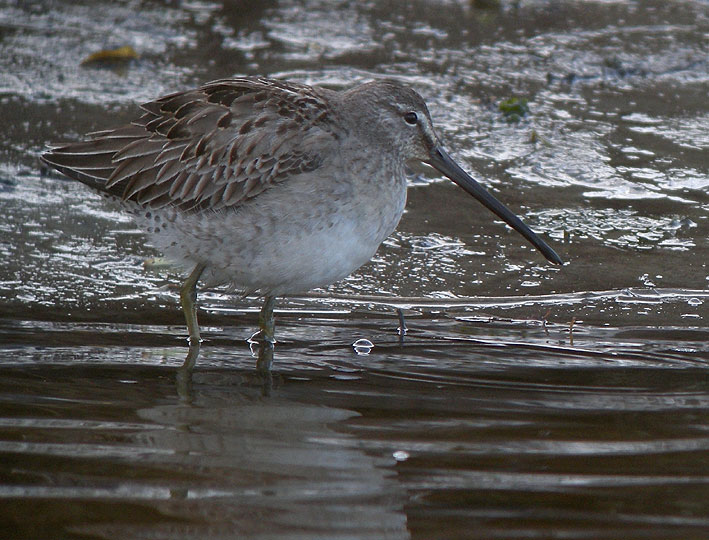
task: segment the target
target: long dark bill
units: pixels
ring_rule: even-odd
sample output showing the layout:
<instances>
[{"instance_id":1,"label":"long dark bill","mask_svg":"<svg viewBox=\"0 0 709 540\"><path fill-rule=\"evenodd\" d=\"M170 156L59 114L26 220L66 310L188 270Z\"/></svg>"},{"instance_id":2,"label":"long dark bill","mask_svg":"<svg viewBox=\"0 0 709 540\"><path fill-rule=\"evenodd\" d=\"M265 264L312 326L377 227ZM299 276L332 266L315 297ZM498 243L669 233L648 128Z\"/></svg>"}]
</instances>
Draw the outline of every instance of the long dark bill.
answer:
<instances>
[{"instance_id":1,"label":"long dark bill","mask_svg":"<svg viewBox=\"0 0 709 540\"><path fill-rule=\"evenodd\" d=\"M532 244L551 262L557 264L563 264L562 260L554 250L550 247L512 212L503 204L487 191L458 165L453 160L444 149L436 145L432 150L428 163L462 188L523 236Z\"/></svg>"}]
</instances>

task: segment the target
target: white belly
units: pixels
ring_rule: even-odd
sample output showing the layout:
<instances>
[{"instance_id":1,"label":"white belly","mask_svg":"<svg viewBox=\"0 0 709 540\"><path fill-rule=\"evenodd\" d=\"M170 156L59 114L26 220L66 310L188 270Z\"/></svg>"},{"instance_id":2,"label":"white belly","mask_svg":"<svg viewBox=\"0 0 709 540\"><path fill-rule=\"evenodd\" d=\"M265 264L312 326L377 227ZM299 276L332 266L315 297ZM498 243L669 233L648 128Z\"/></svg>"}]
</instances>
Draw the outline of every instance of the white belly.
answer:
<instances>
[{"instance_id":1,"label":"white belly","mask_svg":"<svg viewBox=\"0 0 709 540\"><path fill-rule=\"evenodd\" d=\"M229 284L248 293L255 292L276 295L304 292L310 289L328 285L342 279L370 260L383 240L394 230L403 212L406 200L406 184L403 176L398 180L387 179L386 185L378 187L372 183L378 193L371 193L366 190L353 191L351 184L342 184L341 194L332 182L327 193L309 178L300 183L291 179L284 184L261 194L251 202L237 209L218 213L183 214L175 210L164 210L158 227L147 218L138 216L143 225L153 229L152 243L168 257L188 270L198 263L206 264L203 280L211 284Z\"/></svg>"}]
</instances>

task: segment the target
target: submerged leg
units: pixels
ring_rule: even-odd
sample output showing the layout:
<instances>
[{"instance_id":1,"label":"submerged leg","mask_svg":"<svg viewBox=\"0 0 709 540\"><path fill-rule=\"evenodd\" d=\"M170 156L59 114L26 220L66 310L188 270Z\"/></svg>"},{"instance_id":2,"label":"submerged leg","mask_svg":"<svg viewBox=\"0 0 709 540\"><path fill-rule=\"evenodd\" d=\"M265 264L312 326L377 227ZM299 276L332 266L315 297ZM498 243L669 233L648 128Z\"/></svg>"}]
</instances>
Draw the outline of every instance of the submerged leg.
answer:
<instances>
[{"instance_id":1,"label":"submerged leg","mask_svg":"<svg viewBox=\"0 0 709 540\"><path fill-rule=\"evenodd\" d=\"M199 344L201 340L200 335L196 312L196 299L197 295L196 288L198 280L206 265L200 263L194 269L183 284L180 290L180 299L182 308L185 316L189 337L188 339L190 346Z\"/></svg>"},{"instance_id":2,"label":"submerged leg","mask_svg":"<svg viewBox=\"0 0 709 540\"><path fill-rule=\"evenodd\" d=\"M180 298L181 304L185 317L189 336L188 340L189 344L189 348L188 353L182 365L178 370L177 375L177 385L178 393L183 400L190 401L191 374L194 366L199 355L201 341L196 312L196 287L200 276L205 268L205 264L198 264L185 281L180 289Z\"/></svg>"},{"instance_id":3,"label":"submerged leg","mask_svg":"<svg viewBox=\"0 0 709 540\"><path fill-rule=\"evenodd\" d=\"M275 296L266 295L264 304L259 314L259 335L260 333L259 353L257 363L257 371L263 373L270 374L271 364L272 364L275 339L274 335L275 331L275 323L273 314L275 303Z\"/></svg>"},{"instance_id":4,"label":"submerged leg","mask_svg":"<svg viewBox=\"0 0 709 540\"><path fill-rule=\"evenodd\" d=\"M260 334L263 339L268 342L273 343L275 342L274 331L275 333L275 323L273 313L276 300L274 296L267 295L265 298L264 304L259 314L259 322Z\"/></svg>"},{"instance_id":5,"label":"submerged leg","mask_svg":"<svg viewBox=\"0 0 709 540\"><path fill-rule=\"evenodd\" d=\"M400 343L403 343L405 336L408 330L405 319L404 313L402 309L397 307L396 309L399 320L399 326L398 331Z\"/></svg>"}]
</instances>

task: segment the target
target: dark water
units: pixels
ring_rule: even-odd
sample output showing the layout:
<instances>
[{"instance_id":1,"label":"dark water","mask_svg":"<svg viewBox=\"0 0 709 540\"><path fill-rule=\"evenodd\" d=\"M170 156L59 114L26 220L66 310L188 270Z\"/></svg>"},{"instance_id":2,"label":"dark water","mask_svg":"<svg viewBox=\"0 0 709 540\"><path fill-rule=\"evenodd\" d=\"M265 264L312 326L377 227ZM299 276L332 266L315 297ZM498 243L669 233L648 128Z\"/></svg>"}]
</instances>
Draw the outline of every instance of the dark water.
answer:
<instances>
[{"instance_id":1,"label":"dark water","mask_svg":"<svg viewBox=\"0 0 709 540\"><path fill-rule=\"evenodd\" d=\"M475 2L0 2L0 390L0 538L293 539L474 538L709 539L709 3L697 0L669 2L573 1ZM207 339L191 382L176 375L186 352L174 272L144 270L145 258L156 256L128 218L83 187L42 172L36 157L46 144L127 121L136 114L136 103L201 82L237 74L263 74L341 88L384 74L409 82L427 98L434 120L453 154L557 249L568 265L553 267L449 183L422 176L412 178L407 214L372 262L345 281L278 305L276 355L272 380L257 375L246 338L255 330L258 300L240 300L221 289L202 293L199 317ZM111 66L80 65L93 52L126 45L136 49L139 59ZM518 122L507 121L496 105L511 97L528 99L530 112ZM400 342L395 306L405 310L409 332Z\"/></svg>"}]
</instances>

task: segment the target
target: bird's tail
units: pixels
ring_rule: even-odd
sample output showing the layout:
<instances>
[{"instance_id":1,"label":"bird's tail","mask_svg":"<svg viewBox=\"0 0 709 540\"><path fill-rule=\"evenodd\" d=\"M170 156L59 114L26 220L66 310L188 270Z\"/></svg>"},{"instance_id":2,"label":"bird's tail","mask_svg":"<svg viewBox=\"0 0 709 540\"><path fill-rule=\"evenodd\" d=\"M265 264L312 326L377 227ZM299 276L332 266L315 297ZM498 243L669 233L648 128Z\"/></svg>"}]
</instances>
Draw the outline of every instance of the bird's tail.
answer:
<instances>
[{"instance_id":1,"label":"bird's tail","mask_svg":"<svg viewBox=\"0 0 709 540\"><path fill-rule=\"evenodd\" d=\"M42 161L70 178L77 180L99 191L122 197L124 186L113 185L109 180L119 164L114 159L118 152L123 150L132 143L145 139L145 132L143 128L131 124L117 129L92 133L86 141L71 143L62 143L50 145L50 149L40 156Z\"/></svg>"}]
</instances>

